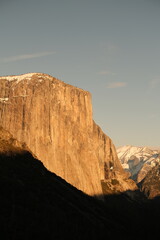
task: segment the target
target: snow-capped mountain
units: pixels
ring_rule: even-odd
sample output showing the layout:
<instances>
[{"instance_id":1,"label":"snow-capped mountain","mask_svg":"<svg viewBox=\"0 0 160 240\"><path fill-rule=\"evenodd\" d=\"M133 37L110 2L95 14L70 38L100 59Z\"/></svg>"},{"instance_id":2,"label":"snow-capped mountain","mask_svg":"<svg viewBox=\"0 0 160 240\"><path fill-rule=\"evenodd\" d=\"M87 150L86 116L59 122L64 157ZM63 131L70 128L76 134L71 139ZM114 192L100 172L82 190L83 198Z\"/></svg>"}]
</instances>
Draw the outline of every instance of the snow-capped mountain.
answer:
<instances>
[{"instance_id":1,"label":"snow-capped mountain","mask_svg":"<svg viewBox=\"0 0 160 240\"><path fill-rule=\"evenodd\" d=\"M117 153L120 160L122 164L123 168L131 173L131 178L135 180L137 183L139 182L145 177L149 170L160 162L160 151L158 150L153 150L147 147L137 147L129 145L128 145L126 146L125 146L117 148Z\"/></svg>"}]
</instances>

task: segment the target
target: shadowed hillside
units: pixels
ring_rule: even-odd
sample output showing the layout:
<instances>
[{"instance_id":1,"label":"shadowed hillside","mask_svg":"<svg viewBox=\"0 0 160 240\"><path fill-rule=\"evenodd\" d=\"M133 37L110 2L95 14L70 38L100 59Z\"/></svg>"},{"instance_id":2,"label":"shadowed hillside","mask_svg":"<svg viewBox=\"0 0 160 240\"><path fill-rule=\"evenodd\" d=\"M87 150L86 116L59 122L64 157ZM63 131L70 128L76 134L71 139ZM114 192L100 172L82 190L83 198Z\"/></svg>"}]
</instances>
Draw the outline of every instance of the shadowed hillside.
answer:
<instances>
[{"instance_id":1,"label":"shadowed hillside","mask_svg":"<svg viewBox=\"0 0 160 240\"><path fill-rule=\"evenodd\" d=\"M47 170L40 161L34 159L30 153L26 152L16 154L12 152L12 155L0 154L0 202L1 206L0 210L1 232L0 230L1 239L5 240L12 239L36 239L40 238L51 239L98 239L102 237L104 233L108 239L119 234L124 235L125 231L118 219L113 219L110 212L105 212L103 203L83 193L75 188L59 177Z\"/></svg>"},{"instance_id":2,"label":"shadowed hillside","mask_svg":"<svg viewBox=\"0 0 160 240\"><path fill-rule=\"evenodd\" d=\"M105 200L101 201L87 195L73 187L61 178L50 172L45 168L41 162L33 158L31 154L25 151L17 153L13 152L7 155L1 153L0 158L0 222L1 226L0 237L4 240L19 240L24 239L26 240L35 239L109 239L117 238L130 239L152 236L158 231L158 223L156 219L160 215L157 211L157 206L159 206L159 200L149 201L139 195L139 193L127 193L116 195L105 196Z\"/></svg>"}]
</instances>

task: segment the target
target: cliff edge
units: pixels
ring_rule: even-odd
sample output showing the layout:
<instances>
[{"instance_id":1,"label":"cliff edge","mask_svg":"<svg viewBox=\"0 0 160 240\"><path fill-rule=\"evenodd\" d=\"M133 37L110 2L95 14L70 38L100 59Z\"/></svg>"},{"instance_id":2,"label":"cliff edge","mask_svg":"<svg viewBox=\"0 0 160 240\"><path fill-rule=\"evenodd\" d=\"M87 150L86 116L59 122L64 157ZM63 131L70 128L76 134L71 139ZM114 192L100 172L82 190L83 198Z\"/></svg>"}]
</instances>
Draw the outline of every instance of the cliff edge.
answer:
<instances>
[{"instance_id":1,"label":"cliff edge","mask_svg":"<svg viewBox=\"0 0 160 240\"><path fill-rule=\"evenodd\" d=\"M90 93L81 89L74 87L46 74L40 73L31 73L17 76L8 76L0 77L0 122L1 132L5 132L9 133L11 137L21 143L37 158L42 161L45 167L58 175L77 188L90 195L99 195L103 194L102 190L103 182L107 183L107 188L109 192L115 189L119 191L125 191L129 189L134 190L136 186L133 181L128 179L128 175L124 171L117 156L115 148L110 138L103 133L99 126L95 124L92 118L92 110L91 97ZM1 134L1 142L4 142L6 134ZM110 180L115 178L115 182Z\"/></svg>"}]
</instances>

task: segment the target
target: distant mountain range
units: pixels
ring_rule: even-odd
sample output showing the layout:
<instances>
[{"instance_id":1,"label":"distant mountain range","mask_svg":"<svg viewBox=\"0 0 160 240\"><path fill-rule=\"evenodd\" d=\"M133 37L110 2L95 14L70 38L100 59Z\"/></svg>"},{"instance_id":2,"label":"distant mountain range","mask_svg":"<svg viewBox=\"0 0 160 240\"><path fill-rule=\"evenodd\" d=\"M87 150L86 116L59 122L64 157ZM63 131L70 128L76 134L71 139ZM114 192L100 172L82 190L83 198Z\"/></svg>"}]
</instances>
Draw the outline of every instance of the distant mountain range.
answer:
<instances>
[{"instance_id":1,"label":"distant mountain range","mask_svg":"<svg viewBox=\"0 0 160 240\"><path fill-rule=\"evenodd\" d=\"M120 160L124 169L129 172L130 172L131 176L131 178L137 182L138 183L142 181L150 170L160 162L160 150L154 150L150 148L146 147L139 147L128 145L125 146L117 148L117 153Z\"/></svg>"}]
</instances>

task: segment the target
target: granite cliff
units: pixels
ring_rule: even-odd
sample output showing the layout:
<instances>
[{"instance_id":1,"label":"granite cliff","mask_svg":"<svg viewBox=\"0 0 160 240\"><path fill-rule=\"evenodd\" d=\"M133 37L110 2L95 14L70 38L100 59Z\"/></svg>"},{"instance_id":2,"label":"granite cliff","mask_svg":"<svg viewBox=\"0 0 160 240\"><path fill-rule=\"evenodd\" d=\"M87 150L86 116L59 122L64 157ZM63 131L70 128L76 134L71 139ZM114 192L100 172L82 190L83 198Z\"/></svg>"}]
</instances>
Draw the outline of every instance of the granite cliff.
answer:
<instances>
[{"instance_id":1,"label":"granite cliff","mask_svg":"<svg viewBox=\"0 0 160 240\"><path fill-rule=\"evenodd\" d=\"M46 74L38 73L31 73L18 76L8 76L0 77L0 113L1 145L5 145L6 135L9 142L20 143L20 148L29 150L37 159L41 160L46 168L55 173L77 188L91 195L102 195L102 186L105 186L106 193L110 193L118 191L134 190L136 186L134 182L128 178L129 176L125 173L117 156L115 148L110 138L103 133L99 126L95 124L92 118L92 110L91 97L90 93L81 89L74 87Z\"/></svg>"}]
</instances>

